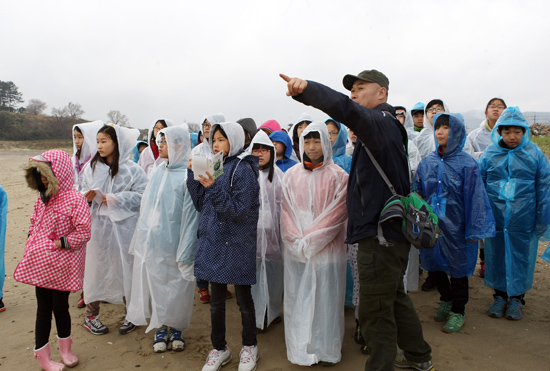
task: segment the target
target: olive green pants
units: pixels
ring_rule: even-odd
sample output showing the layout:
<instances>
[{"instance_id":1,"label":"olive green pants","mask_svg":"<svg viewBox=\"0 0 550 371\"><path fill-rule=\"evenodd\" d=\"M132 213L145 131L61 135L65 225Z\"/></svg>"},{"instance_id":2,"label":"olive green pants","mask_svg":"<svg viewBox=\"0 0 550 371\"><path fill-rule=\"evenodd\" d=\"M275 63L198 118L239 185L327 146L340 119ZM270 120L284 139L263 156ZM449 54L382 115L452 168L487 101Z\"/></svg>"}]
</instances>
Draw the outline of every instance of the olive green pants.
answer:
<instances>
[{"instance_id":1,"label":"olive green pants","mask_svg":"<svg viewBox=\"0 0 550 371\"><path fill-rule=\"evenodd\" d=\"M381 246L375 237L369 237L359 241L358 256L357 256L360 285L359 319L363 336L370 351L370 356L365 365L365 371L394 370L394 360L397 352L396 345L404 351L407 359L413 362L425 362L431 360L431 347L424 339L421 324L411 299L404 291L403 278L408 262L410 244L391 241L387 241L392 245L387 247Z\"/></svg>"}]
</instances>

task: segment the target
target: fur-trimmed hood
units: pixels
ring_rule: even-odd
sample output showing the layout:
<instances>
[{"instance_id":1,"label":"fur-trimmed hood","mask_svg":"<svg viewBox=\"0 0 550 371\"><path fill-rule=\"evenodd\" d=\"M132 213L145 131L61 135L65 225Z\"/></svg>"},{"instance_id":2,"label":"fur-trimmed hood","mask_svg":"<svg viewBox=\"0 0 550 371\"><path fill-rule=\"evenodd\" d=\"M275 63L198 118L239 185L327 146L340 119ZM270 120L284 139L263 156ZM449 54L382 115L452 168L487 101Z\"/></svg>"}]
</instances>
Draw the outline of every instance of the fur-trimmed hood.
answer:
<instances>
[{"instance_id":1,"label":"fur-trimmed hood","mask_svg":"<svg viewBox=\"0 0 550 371\"><path fill-rule=\"evenodd\" d=\"M44 192L45 196L49 197L56 194L60 191L66 190L72 188L74 181L74 175L72 169L71 158L66 152L59 150L50 150L41 155L30 158L25 170L25 177L29 187L40 192ZM41 175L44 175L48 181L48 188L44 187L41 180Z\"/></svg>"}]
</instances>

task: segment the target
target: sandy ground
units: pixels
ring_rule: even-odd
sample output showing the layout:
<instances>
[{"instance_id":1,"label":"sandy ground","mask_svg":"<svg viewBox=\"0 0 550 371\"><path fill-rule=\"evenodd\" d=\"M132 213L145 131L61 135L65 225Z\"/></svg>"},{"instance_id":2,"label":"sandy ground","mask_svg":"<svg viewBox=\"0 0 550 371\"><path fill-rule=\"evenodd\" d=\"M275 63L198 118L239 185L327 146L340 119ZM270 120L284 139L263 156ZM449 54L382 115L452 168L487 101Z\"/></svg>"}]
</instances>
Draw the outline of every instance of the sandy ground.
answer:
<instances>
[{"instance_id":1,"label":"sandy ground","mask_svg":"<svg viewBox=\"0 0 550 371\"><path fill-rule=\"evenodd\" d=\"M439 304L437 292L416 292L411 294L422 322L426 339L432 346L434 364L437 370L546 370L550 362L548 347L550 340L550 267L539 258L536 265L534 287L527 295L523 321L488 318L484 313L492 301L491 290L484 286L482 279L476 276L470 278L470 299L466 311L467 320L463 329L457 334L444 334L439 323L434 322L432 318ZM0 314L0 370L40 370L38 362L33 359L34 327L36 304L33 287L15 282L13 272L23 253L29 220L37 195L25 186L22 169L28 158L42 152L37 150L0 150L0 183L7 192L9 203L7 237L5 258L7 275L4 288L4 301L8 310ZM200 303L196 295L192 324L183 334L187 345L184 352L157 354L152 353L153 333L145 334L145 326L127 335L119 335L117 330L123 319L124 308L119 305L103 304L101 314L102 319L112 332L103 336L95 336L83 329L84 310L76 308L79 292L70 296L74 343L73 348L81 362L74 370L133 370L137 368L148 370L181 369L200 370L211 347L209 336L209 306ZM271 327L268 332L258 335L260 357L258 370L299 370L303 368L287 361L283 323ZM341 362L331 370L362 370L368 356L361 354L352 337L354 326L354 309L346 309L346 330ZM235 358L223 370L237 370L240 345L240 316L235 298L227 302L227 340ZM55 339L55 325L53 325L51 339L53 359L60 361ZM539 256L546 246L539 244Z\"/></svg>"}]
</instances>

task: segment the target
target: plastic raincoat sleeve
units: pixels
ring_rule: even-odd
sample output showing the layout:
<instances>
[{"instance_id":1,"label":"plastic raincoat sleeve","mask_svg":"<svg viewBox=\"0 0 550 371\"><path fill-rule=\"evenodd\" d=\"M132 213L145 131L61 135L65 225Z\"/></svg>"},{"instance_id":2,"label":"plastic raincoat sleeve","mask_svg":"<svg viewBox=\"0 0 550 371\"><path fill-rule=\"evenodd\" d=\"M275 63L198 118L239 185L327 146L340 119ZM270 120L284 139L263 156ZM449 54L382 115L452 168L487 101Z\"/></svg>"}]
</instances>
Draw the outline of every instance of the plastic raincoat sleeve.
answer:
<instances>
[{"instance_id":1,"label":"plastic raincoat sleeve","mask_svg":"<svg viewBox=\"0 0 550 371\"><path fill-rule=\"evenodd\" d=\"M492 211L479 168L478 166L465 168L464 181L464 192L471 193L465 195L465 215L466 219L465 226L465 239L469 240L489 238L495 236L496 225Z\"/></svg>"},{"instance_id":2,"label":"plastic raincoat sleeve","mask_svg":"<svg viewBox=\"0 0 550 371\"><path fill-rule=\"evenodd\" d=\"M231 189L224 189L216 182L205 190L204 198L205 202L211 201L215 211L223 218L232 219L237 219L247 218L252 208L257 207L259 191L259 183L255 173L249 164L243 161L234 171L243 173L239 176L235 173L233 181L242 184L235 184ZM227 174L228 177L233 174Z\"/></svg>"},{"instance_id":3,"label":"plastic raincoat sleeve","mask_svg":"<svg viewBox=\"0 0 550 371\"><path fill-rule=\"evenodd\" d=\"M108 210L109 210L109 217L112 222L116 222L121 221L136 215L140 210L141 198L147 184L147 179L145 173L136 171L136 173L132 178L134 182L131 186L129 191L122 191L115 194L110 193L106 194Z\"/></svg>"},{"instance_id":4,"label":"plastic raincoat sleeve","mask_svg":"<svg viewBox=\"0 0 550 371\"><path fill-rule=\"evenodd\" d=\"M194 264L198 240L197 233L199 218L199 213L196 211L190 192L186 190L183 203L183 211L181 225L184 226L181 230L181 236L177 251L177 256L178 262L182 262L188 264Z\"/></svg>"},{"instance_id":5,"label":"plastic raincoat sleeve","mask_svg":"<svg viewBox=\"0 0 550 371\"><path fill-rule=\"evenodd\" d=\"M76 202L80 205L75 205L72 209L72 214L70 217L71 223L75 229L65 237L66 237L71 250L78 250L86 246L91 237L91 218L88 205L86 200L84 197L80 197Z\"/></svg>"},{"instance_id":6,"label":"plastic raincoat sleeve","mask_svg":"<svg viewBox=\"0 0 550 371\"><path fill-rule=\"evenodd\" d=\"M539 156L538 161L536 185L537 208L536 223L537 233L538 237L545 240L550 239L550 166L545 156L539 149L537 152Z\"/></svg>"}]
</instances>

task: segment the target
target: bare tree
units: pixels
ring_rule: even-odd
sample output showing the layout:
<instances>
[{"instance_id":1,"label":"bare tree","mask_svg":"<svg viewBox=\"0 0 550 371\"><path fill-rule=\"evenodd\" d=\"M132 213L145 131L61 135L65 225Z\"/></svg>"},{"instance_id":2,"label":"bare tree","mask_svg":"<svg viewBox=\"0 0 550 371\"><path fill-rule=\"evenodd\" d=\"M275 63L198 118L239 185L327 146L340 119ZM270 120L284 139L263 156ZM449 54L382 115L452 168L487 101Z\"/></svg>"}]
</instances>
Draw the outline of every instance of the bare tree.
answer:
<instances>
[{"instance_id":1,"label":"bare tree","mask_svg":"<svg viewBox=\"0 0 550 371\"><path fill-rule=\"evenodd\" d=\"M66 108L69 116L77 118L80 118L85 112L79 103L75 103L69 102Z\"/></svg>"},{"instance_id":2,"label":"bare tree","mask_svg":"<svg viewBox=\"0 0 550 371\"><path fill-rule=\"evenodd\" d=\"M107 115L108 121L114 124L118 124L119 126L126 127L130 127L130 123L128 117L117 110L112 110L107 113Z\"/></svg>"},{"instance_id":3,"label":"bare tree","mask_svg":"<svg viewBox=\"0 0 550 371\"><path fill-rule=\"evenodd\" d=\"M25 110L26 113L34 115L38 115L43 113L47 106L48 105L44 102L38 99L31 99Z\"/></svg>"},{"instance_id":4,"label":"bare tree","mask_svg":"<svg viewBox=\"0 0 550 371\"><path fill-rule=\"evenodd\" d=\"M60 118L64 118L69 116L67 109L67 107L59 108L52 107L51 114L53 117Z\"/></svg>"}]
</instances>

